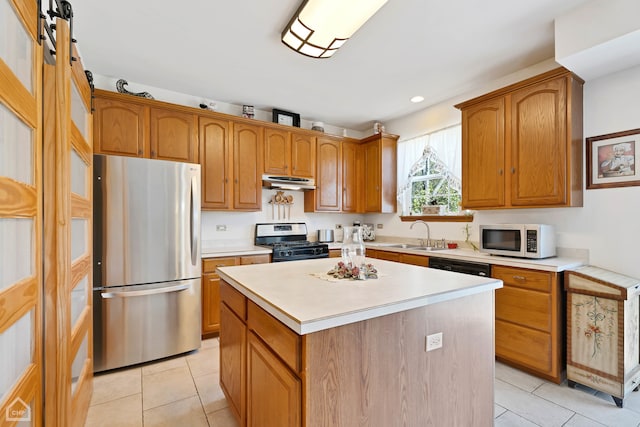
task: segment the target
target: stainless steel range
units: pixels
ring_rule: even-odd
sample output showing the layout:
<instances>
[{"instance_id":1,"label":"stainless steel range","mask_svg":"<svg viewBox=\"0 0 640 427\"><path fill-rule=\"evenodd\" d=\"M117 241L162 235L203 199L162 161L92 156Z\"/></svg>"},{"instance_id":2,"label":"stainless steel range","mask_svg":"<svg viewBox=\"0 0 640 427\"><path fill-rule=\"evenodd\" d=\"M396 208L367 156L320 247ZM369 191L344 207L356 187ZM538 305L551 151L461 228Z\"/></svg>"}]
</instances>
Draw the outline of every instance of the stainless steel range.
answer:
<instances>
[{"instance_id":1,"label":"stainless steel range","mask_svg":"<svg viewBox=\"0 0 640 427\"><path fill-rule=\"evenodd\" d=\"M328 244L317 242L311 242L307 240L307 227L305 223L263 223L256 224L255 237L255 244L259 246L267 246L273 249L272 262L292 261L297 260L321 258L327 258L329 254Z\"/></svg>"}]
</instances>

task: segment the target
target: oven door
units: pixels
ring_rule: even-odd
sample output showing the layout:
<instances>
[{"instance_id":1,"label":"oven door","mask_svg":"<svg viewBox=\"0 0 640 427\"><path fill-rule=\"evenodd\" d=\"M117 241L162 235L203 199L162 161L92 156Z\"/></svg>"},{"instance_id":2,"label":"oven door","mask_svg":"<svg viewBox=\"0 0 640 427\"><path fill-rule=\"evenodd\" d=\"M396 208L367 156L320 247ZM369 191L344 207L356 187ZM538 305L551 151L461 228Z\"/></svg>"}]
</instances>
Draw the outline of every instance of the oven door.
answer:
<instances>
[{"instance_id":1,"label":"oven door","mask_svg":"<svg viewBox=\"0 0 640 427\"><path fill-rule=\"evenodd\" d=\"M299 260L328 258L329 254L328 245L321 245L316 247L274 249L272 256L272 262L294 261Z\"/></svg>"}]
</instances>

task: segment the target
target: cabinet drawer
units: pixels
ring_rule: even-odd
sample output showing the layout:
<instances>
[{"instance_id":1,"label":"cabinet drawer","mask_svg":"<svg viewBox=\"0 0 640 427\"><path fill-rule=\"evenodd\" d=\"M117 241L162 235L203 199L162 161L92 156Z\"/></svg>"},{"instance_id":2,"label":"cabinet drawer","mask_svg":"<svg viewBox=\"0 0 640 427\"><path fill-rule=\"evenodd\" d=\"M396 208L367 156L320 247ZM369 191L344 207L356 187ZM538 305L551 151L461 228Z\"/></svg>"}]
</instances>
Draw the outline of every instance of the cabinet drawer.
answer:
<instances>
[{"instance_id":1,"label":"cabinet drawer","mask_svg":"<svg viewBox=\"0 0 640 427\"><path fill-rule=\"evenodd\" d=\"M241 256L240 259L240 265L258 264L269 263L270 263L270 255L268 254L260 254L262 255Z\"/></svg>"},{"instance_id":2,"label":"cabinet drawer","mask_svg":"<svg viewBox=\"0 0 640 427\"><path fill-rule=\"evenodd\" d=\"M229 266L233 266L238 264L236 257L223 257L219 258L211 258L203 259L202 262L203 269L203 273L214 273L217 267Z\"/></svg>"},{"instance_id":3,"label":"cabinet drawer","mask_svg":"<svg viewBox=\"0 0 640 427\"><path fill-rule=\"evenodd\" d=\"M549 294L513 287L508 285L500 289L496 290L495 296L496 300L495 305L495 311L496 319L506 320L521 325L537 329L546 332L551 332L551 297Z\"/></svg>"},{"instance_id":4,"label":"cabinet drawer","mask_svg":"<svg viewBox=\"0 0 640 427\"><path fill-rule=\"evenodd\" d=\"M250 300L248 303L248 319L247 323L250 330L252 330L295 372L300 372L300 341L301 337L287 327Z\"/></svg>"},{"instance_id":5,"label":"cabinet drawer","mask_svg":"<svg viewBox=\"0 0 640 427\"><path fill-rule=\"evenodd\" d=\"M400 259L402 263L415 265L420 266L428 267L429 261L429 257L427 256L411 254L401 254Z\"/></svg>"},{"instance_id":6,"label":"cabinet drawer","mask_svg":"<svg viewBox=\"0 0 640 427\"><path fill-rule=\"evenodd\" d=\"M505 322L497 319L495 323L496 329L496 344L495 351L497 357L523 365L545 373L550 373L552 368L552 340L550 334Z\"/></svg>"},{"instance_id":7,"label":"cabinet drawer","mask_svg":"<svg viewBox=\"0 0 640 427\"><path fill-rule=\"evenodd\" d=\"M551 292L552 277L553 273L521 269L501 266L492 266L492 277L502 280L507 285L547 292Z\"/></svg>"},{"instance_id":8,"label":"cabinet drawer","mask_svg":"<svg viewBox=\"0 0 640 427\"><path fill-rule=\"evenodd\" d=\"M246 297L223 280L220 280L220 295L221 301L225 304L239 317L245 322L247 318L247 301Z\"/></svg>"},{"instance_id":9,"label":"cabinet drawer","mask_svg":"<svg viewBox=\"0 0 640 427\"><path fill-rule=\"evenodd\" d=\"M400 256L401 254L397 252L378 250L377 253L377 258L379 259L397 262L400 262Z\"/></svg>"}]
</instances>

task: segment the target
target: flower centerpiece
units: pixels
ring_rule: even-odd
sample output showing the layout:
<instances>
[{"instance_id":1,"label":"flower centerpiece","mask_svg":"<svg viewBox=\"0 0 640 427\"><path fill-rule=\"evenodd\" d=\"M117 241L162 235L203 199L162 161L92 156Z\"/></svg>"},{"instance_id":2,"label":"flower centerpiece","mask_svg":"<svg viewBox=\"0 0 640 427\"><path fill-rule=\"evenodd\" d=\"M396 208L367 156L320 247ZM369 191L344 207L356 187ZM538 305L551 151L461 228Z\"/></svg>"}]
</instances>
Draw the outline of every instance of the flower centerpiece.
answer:
<instances>
[{"instance_id":1,"label":"flower centerpiece","mask_svg":"<svg viewBox=\"0 0 640 427\"><path fill-rule=\"evenodd\" d=\"M364 264L359 267L358 266L354 266L350 263L346 264L340 260L337 265L327 272L327 274L335 278L342 279L363 280L368 279L377 279L378 277L376 268L371 264Z\"/></svg>"}]
</instances>

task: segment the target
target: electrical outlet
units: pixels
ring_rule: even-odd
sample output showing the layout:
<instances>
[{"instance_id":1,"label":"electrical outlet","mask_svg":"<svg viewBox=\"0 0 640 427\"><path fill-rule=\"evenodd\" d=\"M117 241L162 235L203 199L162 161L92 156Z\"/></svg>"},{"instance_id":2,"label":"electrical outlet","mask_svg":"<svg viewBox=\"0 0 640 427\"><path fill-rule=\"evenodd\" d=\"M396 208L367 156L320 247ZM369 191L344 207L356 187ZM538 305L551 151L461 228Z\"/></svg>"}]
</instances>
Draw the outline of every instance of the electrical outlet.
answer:
<instances>
[{"instance_id":1,"label":"electrical outlet","mask_svg":"<svg viewBox=\"0 0 640 427\"><path fill-rule=\"evenodd\" d=\"M342 224L335 224L335 229L339 230L342 229Z\"/></svg>"},{"instance_id":2,"label":"electrical outlet","mask_svg":"<svg viewBox=\"0 0 640 427\"><path fill-rule=\"evenodd\" d=\"M376 225L377 230L378 229L383 229L383 224L379 223Z\"/></svg>"},{"instance_id":3,"label":"electrical outlet","mask_svg":"<svg viewBox=\"0 0 640 427\"><path fill-rule=\"evenodd\" d=\"M225 225L216 225L216 231L225 231L227 230L227 226Z\"/></svg>"},{"instance_id":4,"label":"electrical outlet","mask_svg":"<svg viewBox=\"0 0 640 427\"><path fill-rule=\"evenodd\" d=\"M441 331L440 333L432 334L427 336L426 339L426 351L428 352L442 347L443 343L443 335Z\"/></svg>"}]
</instances>

